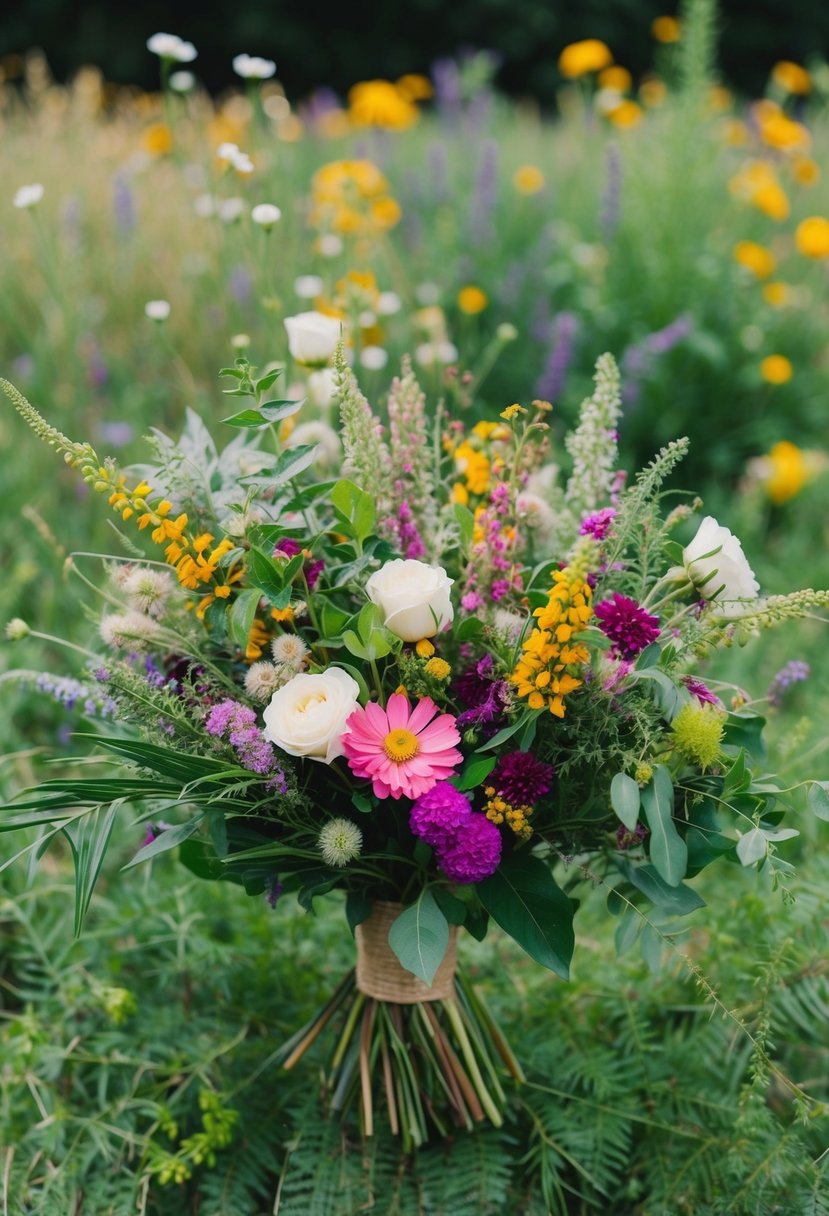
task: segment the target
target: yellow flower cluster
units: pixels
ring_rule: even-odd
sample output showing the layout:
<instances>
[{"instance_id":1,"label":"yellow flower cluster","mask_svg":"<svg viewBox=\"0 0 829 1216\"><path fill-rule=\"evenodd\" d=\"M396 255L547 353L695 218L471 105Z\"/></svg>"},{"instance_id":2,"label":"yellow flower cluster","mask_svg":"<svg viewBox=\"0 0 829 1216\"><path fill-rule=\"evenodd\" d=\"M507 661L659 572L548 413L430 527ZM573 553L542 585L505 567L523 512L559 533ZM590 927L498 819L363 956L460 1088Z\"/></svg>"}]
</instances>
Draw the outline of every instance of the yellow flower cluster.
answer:
<instances>
[{"instance_id":1,"label":"yellow flower cluster","mask_svg":"<svg viewBox=\"0 0 829 1216\"><path fill-rule=\"evenodd\" d=\"M493 786L485 787L484 792L488 800L484 806L484 811L488 819L497 825L506 822L513 832L522 839L528 839L532 834L532 828L529 822L529 818L532 814L534 808L530 806L513 806L502 798L496 791Z\"/></svg>"},{"instance_id":2,"label":"yellow flower cluster","mask_svg":"<svg viewBox=\"0 0 829 1216\"><path fill-rule=\"evenodd\" d=\"M501 423L489 421L481 421L474 426L468 436L461 439L455 446L451 440L446 444L453 457L456 471L462 479L453 484L452 501L468 506L471 498L482 498L490 492L493 484L493 474L497 474L504 466L504 452L499 449L502 444L509 442L511 434L509 428Z\"/></svg>"},{"instance_id":3,"label":"yellow flower cluster","mask_svg":"<svg viewBox=\"0 0 829 1216\"><path fill-rule=\"evenodd\" d=\"M773 166L766 161L753 160L746 163L737 174L729 180L729 189L733 195L753 205L770 219L781 222L788 218L790 210L789 200L779 181Z\"/></svg>"},{"instance_id":4,"label":"yellow flower cluster","mask_svg":"<svg viewBox=\"0 0 829 1216\"><path fill-rule=\"evenodd\" d=\"M420 116L412 95L412 86L381 79L375 79L358 83L351 88L348 95L349 108L348 113L350 120L357 126L374 126L392 130L405 130L414 125Z\"/></svg>"},{"instance_id":5,"label":"yellow flower cluster","mask_svg":"<svg viewBox=\"0 0 829 1216\"><path fill-rule=\"evenodd\" d=\"M523 644L522 654L510 679L520 697L526 697L530 709L539 710L546 708L554 715L561 718L565 713L564 698L584 682L572 674L570 668L589 662L587 647L574 639L588 626L592 612L592 590L579 572L566 568L553 573L554 585L550 591L547 604L535 610L537 625Z\"/></svg>"},{"instance_id":6,"label":"yellow flower cluster","mask_svg":"<svg viewBox=\"0 0 829 1216\"><path fill-rule=\"evenodd\" d=\"M391 229L399 222L402 213L399 204L391 195L388 181L379 168L370 160L341 160L322 165L312 177L310 223L319 230L350 235L371 235Z\"/></svg>"}]
</instances>

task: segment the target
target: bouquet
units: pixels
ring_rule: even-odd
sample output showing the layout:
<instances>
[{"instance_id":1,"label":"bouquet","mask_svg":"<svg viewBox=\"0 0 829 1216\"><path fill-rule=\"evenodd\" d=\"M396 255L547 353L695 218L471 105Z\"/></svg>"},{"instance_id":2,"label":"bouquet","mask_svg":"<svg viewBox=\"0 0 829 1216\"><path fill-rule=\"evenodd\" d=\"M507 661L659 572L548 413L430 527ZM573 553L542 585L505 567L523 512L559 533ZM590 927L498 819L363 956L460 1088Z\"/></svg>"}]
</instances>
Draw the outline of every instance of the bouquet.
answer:
<instances>
[{"instance_id":1,"label":"bouquet","mask_svg":"<svg viewBox=\"0 0 829 1216\"><path fill-rule=\"evenodd\" d=\"M776 849L797 830L782 825L791 792L763 770L762 718L739 696L695 672L700 658L829 602L829 593L806 591L764 599L738 539L709 515L694 522L698 501L665 509L664 482L687 451L684 439L671 442L630 482L617 465L619 374L610 355L597 360L594 390L562 445L553 445L549 403L512 404L473 426L427 403L407 360L380 414L361 393L331 319L312 314L287 321L292 354L309 375L333 375L340 429L314 419L295 424L302 402L272 395L282 367L257 370L243 357L222 372L241 408L223 421L233 437L221 448L192 411L179 441L154 431L147 465L124 469L56 430L5 380L4 391L36 434L52 445L115 513L121 553L75 556L72 568L101 602L95 643L71 692L93 722L80 768L42 783L6 808L2 828L38 827L37 850L60 836L69 841L77 869L77 926L87 907L119 807L137 805L147 835L131 866L175 850L182 864L205 880L230 881L273 903L292 894L307 911L325 892L343 891L346 918L356 937L357 963L324 1007L281 1051L283 1067L294 1067L323 1030L335 1028L324 1088L333 1112L356 1104L367 1136L380 1112L408 1147L486 1119L498 1125L520 1064L456 959L458 929L483 939L492 920L538 963L566 980L574 948L575 893L582 884L603 883L625 943L704 904L688 880L714 860L767 868L783 884L790 868ZM829 818L829 797L820 782L807 782L812 809ZM17 619L6 628L11 639L34 632Z\"/></svg>"}]
</instances>

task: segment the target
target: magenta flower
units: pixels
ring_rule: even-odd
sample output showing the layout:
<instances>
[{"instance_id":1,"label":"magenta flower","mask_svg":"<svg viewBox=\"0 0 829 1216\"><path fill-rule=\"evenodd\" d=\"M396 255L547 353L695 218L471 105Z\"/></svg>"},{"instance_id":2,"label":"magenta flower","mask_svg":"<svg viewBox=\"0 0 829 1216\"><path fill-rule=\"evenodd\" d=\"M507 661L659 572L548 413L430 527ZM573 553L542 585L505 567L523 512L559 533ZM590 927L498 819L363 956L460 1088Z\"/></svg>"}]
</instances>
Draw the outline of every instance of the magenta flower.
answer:
<instances>
[{"instance_id":1,"label":"magenta flower","mask_svg":"<svg viewBox=\"0 0 829 1216\"><path fill-rule=\"evenodd\" d=\"M597 511L584 517L580 526L580 535L589 535L599 541L605 540L609 534L614 520L618 512L612 506Z\"/></svg>"},{"instance_id":2,"label":"magenta flower","mask_svg":"<svg viewBox=\"0 0 829 1216\"><path fill-rule=\"evenodd\" d=\"M539 760L529 752L515 751L502 756L484 784L492 786L511 806L533 806L551 789L554 771L552 766Z\"/></svg>"},{"instance_id":3,"label":"magenta flower","mask_svg":"<svg viewBox=\"0 0 829 1216\"><path fill-rule=\"evenodd\" d=\"M452 714L438 714L438 708L430 698L421 698L413 710L405 695L392 694L385 710L375 703L354 710L348 718L341 742L351 770L359 778L371 779L375 795L380 799L407 797L415 799L454 773L463 756L455 745L461 740Z\"/></svg>"},{"instance_id":4,"label":"magenta flower","mask_svg":"<svg viewBox=\"0 0 829 1216\"><path fill-rule=\"evenodd\" d=\"M613 643L612 651L615 657L632 659L658 638L660 630L658 618L650 614L634 600L616 592L611 599L605 600L595 606L594 611L599 621L599 627Z\"/></svg>"},{"instance_id":5,"label":"magenta flower","mask_svg":"<svg viewBox=\"0 0 829 1216\"><path fill-rule=\"evenodd\" d=\"M466 825L459 828L451 842L447 846L437 849L437 859L440 867L450 880L463 884L475 883L492 875L498 867L501 858L502 842L498 828L482 814L472 814Z\"/></svg>"},{"instance_id":6,"label":"magenta flower","mask_svg":"<svg viewBox=\"0 0 829 1216\"><path fill-rule=\"evenodd\" d=\"M440 781L416 800L411 809L409 824L413 834L438 849L447 847L468 823L472 815L469 799L447 781Z\"/></svg>"}]
</instances>

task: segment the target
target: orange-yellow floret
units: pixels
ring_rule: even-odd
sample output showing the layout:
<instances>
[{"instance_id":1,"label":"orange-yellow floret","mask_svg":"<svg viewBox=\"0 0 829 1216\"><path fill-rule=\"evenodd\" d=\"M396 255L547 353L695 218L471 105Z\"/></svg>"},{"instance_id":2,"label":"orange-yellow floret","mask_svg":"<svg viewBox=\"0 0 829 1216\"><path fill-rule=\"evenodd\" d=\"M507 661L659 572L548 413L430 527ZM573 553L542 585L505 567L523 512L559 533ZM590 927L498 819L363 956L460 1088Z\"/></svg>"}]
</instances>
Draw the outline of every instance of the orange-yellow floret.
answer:
<instances>
[{"instance_id":1,"label":"orange-yellow floret","mask_svg":"<svg viewBox=\"0 0 829 1216\"><path fill-rule=\"evenodd\" d=\"M528 707L533 710L546 709L555 716L563 717L565 712L564 699L584 682L568 669L582 667L590 661L587 647L572 638L588 626L592 614L590 585L577 573L567 569L553 573L554 584L549 593L547 604L534 611L538 623L523 644L521 656L510 678L519 697L526 698Z\"/></svg>"}]
</instances>

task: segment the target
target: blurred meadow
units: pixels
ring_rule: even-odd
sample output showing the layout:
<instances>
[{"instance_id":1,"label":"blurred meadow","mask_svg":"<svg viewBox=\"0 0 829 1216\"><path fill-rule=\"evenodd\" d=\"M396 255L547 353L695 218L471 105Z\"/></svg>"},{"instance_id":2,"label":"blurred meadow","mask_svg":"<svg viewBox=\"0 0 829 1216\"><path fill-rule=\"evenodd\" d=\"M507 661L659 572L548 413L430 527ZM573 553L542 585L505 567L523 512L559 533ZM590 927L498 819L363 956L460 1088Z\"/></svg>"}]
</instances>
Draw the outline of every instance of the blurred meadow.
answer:
<instances>
[{"instance_id":1,"label":"blurred meadow","mask_svg":"<svg viewBox=\"0 0 829 1216\"><path fill-rule=\"evenodd\" d=\"M219 438L226 413L217 372L242 353L258 366L285 365L292 394L308 398L297 425L331 416L330 383L291 364L282 318L312 307L344 320L363 390L379 403L407 351L429 396L477 420L494 418L511 402L552 401L554 436L572 423L600 352L617 357L626 387L620 445L631 474L673 436L688 434L693 446L672 489L700 495L709 511L739 536L765 593L829 585L829 66L778 63L761 97L738 97L720 83L711 6L694 3L685 26L655 28L653 68L639 79L585 42L561 57L556 117L493 89L494 58L484 51L440 63L432 75L359 83L345 99L321 88L306 99L287 98L277 76L239 78L239 87L213 98L198 85L197 64L162 64L164 87L155 93L110 84L91 66L59 85L37 51L0 79L0 369L59 429L127 465L145 458L142 438L153 426L177 435L190 407ZM284 912L178 876L170 860L124 878L109 862L83 939L71 939L69 871L33 860L2 871L0 977L0 1211L15 1213L382 1213L715 1213L828 1212L827 1120L798 1110L786 1078L828 1103L829 962L826 949L827 827L803 819L803 835L785 853L798 866L790 897L730 866L705 877L728 897L696 918L677 945L649 938L619 959L597 912L570 987L523 964L498 937L470 948L472 964L531 1077L506 1129L426 1153L406 1172L391 1141L354 1153L318 1119L307 1076L279 1076L268 1055L348 964L349 942L325 903L311 933ZM84 720L59 678L79 673L85 660L51 638L89 644L82 552L125 552L102 502L31 435L8 403L1 411L0 620L23 617L35 634L1 646L0 793L7 797L33 781ZM769 739L778 770L788 779L827 778L827 622L787 623L751 651L727 656L734 697L769 710ZM124 865L141 838L125 807L114 860ZM506 959L516 985L498 984Z\"/></svg>"}]
</instances>

